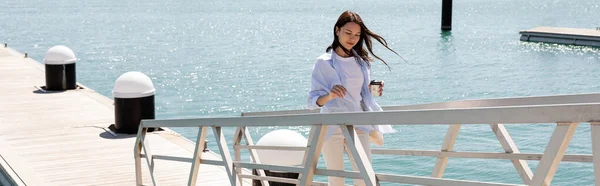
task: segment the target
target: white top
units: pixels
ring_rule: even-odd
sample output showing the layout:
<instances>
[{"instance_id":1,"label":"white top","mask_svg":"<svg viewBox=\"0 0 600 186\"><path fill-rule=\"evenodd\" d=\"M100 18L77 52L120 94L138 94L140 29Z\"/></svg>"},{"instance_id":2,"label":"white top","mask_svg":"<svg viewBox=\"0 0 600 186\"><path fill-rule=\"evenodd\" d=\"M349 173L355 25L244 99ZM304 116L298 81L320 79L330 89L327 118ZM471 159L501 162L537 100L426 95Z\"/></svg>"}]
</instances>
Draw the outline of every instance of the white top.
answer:
<instances>
[{"instance_id":1,"label":"white top","mask_svg":"<svg viewBox=\"0 0 600 186\"><path fill-rule=\"evenodd\" d=\"M363 109L360 103L362 100L361 91L362 85L364 82L363 74L360 66L357 61L355 57L350 57L344 58L335 54L331 55L333 56L337 62L339 62L341 68L340 73L342 84L347 90L346 96L343 98L352 103L351 107L349 109L350 112L362 112Z\"/></svg>"},{"instance_id":2,"label":"white top","mask_svg":"<svg viewBox=\"0 0 600 186\"><path fill-rule=\"evenodd\" d=\"M304 136L297 132L291 130L285 129L279 129L267 133L259 139L256 145L273 146L306 147L307 140ZM274 165L291 166L297 166L302 165L304 155L304 151L271 150L257 149L256 151L260 159L261 163Z\"/></svg>"},{"instance_id":3,"label":"white top","mask_svg":"<svg viewBox=\"0 0 600 186\"><path fill-rule=\"evenodd\" d=\"M43 60L45 64L52 65L58 65L71 64L76 62L76 60L77 60L73 51L67 47L62 45L58 45L49 49L46 54Z\"/></svg>"},{"instance_id":4,"label":"white top","mask_svg":"<svg viewBox=\"0 0 600 186\"><path fill-rule=\"evenodd\" d=\"M113 90L113 96L116 98L138 98L151 96L155 94L155 89L152 82L150 78L144 74L140 72L135 71L131 71L121 75L115 82Z\"/></svg>"}]
</instances>

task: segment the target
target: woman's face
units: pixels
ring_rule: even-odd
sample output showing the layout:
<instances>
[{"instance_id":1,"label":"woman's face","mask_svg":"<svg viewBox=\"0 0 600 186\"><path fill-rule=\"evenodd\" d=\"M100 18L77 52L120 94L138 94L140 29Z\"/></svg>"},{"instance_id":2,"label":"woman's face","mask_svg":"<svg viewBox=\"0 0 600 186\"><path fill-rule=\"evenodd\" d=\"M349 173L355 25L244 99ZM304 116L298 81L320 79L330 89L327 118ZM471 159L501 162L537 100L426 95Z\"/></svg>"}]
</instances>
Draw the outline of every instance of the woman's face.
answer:
<instances>
[{"instance_id":1,"label":"woman's face","mask_svg":"<svg viewBox=\"0 0 600 186\"><path fill-rule=\"evenodd\" d=\"M360 38L361 32L361 28L359 24L353 22L349 22L340 28L337 28L336 34L340 43L345 49L349 50L353 48L359 40Z\"/></svg>"}]
</instances>

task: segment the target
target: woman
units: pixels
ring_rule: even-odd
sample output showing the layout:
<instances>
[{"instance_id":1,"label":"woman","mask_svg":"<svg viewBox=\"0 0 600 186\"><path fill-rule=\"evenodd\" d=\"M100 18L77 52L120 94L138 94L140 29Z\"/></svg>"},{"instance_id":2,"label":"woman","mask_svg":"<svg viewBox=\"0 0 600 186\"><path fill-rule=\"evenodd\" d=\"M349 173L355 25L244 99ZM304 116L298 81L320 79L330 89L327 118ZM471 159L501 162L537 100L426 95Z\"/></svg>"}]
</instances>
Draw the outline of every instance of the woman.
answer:
<instances>
[{"instance_id":1,"label":"woman","mask_svg":"<svg viewBox=\"0 0 600 186\"><path fill-rule=\"evenodd\" d=\"M345 11L339 17L334 27L334 39L332 44L326 49L326 53L318 57L312 73L311 88L308 97L308 107L312 109L321 108L321 113L348 112L381 111L381 107L373 100L369 85L370 79L370 67L373 60L369 54L380 60L386 65L388 64L372 52L371 37L396 54L397 53L388 47L387 42L380 36L372 32L366 27L358 14L350 11ZM328 128L323 147L323 155L328 169L343 170L344 166L343 158L344 148L344 138L340 128L335 125ZM356 125L355 129L369 159L371 155L370 150L369 135L372 131L374 134L396 132L390 125ZM339 186L344 185L344 178L328 177L329 186ZM363 180L355 180L355 185L364 185ZM379 93L384 90L382 84ZM366 44L366 49L362 47Z\"/></svg>"}]
</instances>

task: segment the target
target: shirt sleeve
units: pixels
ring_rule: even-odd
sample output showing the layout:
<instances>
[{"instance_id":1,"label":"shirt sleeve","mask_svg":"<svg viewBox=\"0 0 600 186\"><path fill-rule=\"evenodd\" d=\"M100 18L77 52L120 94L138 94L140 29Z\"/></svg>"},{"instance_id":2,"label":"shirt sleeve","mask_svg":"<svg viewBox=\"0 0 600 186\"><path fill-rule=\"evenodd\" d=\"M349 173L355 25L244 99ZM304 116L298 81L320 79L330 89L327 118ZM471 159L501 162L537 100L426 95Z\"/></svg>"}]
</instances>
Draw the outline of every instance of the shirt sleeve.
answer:
<instances>
[{"instance_id":1,"label":"shirt sleeve","mask_svg":"<svg viewBox=\"0 0 600 186\"><path fill-rule=\"evenodd\" d=\"M319 108L317 101L319 97L328 94L332 87L337 84L341 84L337 75L337 73L329 63L328 61L322 59L318 59L313 68L311 79L311 87L308 93L307 104L308 109L313 110Z\"/></svg>"}]
</instances>

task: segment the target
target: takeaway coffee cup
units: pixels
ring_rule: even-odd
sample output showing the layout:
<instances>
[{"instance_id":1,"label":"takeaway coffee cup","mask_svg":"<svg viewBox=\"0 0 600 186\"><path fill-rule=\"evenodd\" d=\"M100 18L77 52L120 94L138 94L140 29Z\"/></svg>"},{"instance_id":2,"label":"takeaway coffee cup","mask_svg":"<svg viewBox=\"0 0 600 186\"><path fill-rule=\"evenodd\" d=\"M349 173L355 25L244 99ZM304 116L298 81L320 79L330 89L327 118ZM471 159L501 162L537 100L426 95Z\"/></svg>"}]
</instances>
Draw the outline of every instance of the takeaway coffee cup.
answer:
<instances>
[{"instance_id":1,"label":"takeaway coffee cup","mask_svg":"<svg viewBox=\"0 0 600 186\"><path fill-rule=\"evenodd\" d=\"M379 91L381 87L381 86L383 83L383 81L373 80L370 82L371 87L370 85L370 89L371 93L373 96L381 96L381 93Z\"/></svg>"}]
</instances>

